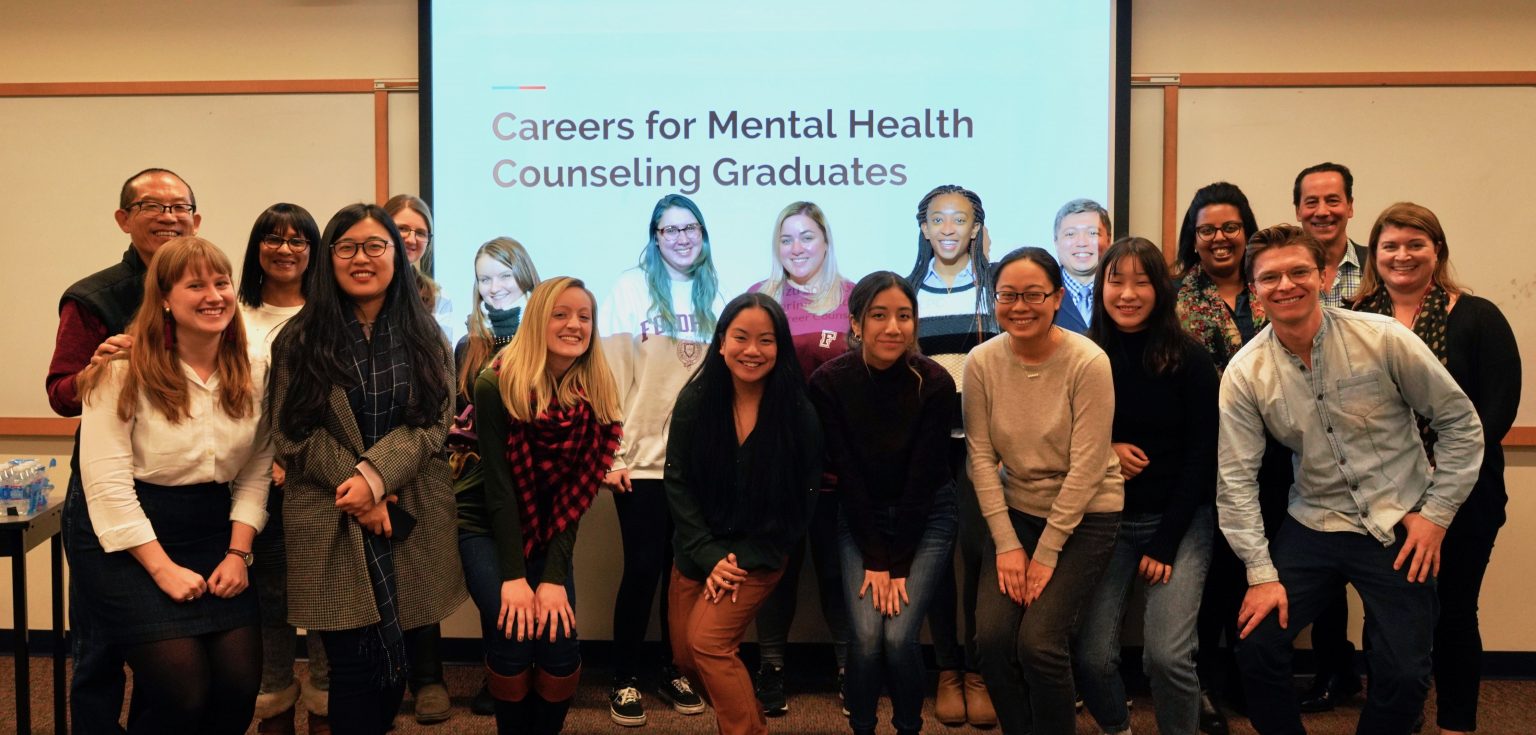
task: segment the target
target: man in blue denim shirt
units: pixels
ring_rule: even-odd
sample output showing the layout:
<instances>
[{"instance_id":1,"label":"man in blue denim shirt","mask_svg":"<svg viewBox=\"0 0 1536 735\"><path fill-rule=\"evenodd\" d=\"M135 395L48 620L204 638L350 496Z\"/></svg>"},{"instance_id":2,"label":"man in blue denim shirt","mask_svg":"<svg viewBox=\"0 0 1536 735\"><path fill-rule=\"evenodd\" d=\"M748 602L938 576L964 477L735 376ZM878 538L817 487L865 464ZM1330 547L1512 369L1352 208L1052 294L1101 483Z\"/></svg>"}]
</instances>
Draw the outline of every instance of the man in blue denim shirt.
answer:
<instances>
[{"instance_id":1,"label":"man in blue denim shirt","mask_svg":"<svg viewBox=\"0 0 1536 735\"><path fill-rule=\"evenodd\" d=\"M1330 590L1345 581L1355 585L1371 618L1372 682L1358 732L1408 734L1427 697L1437 600L1434 584L1444 532L1476 479L1482 456L1482 429L1472 404L1421 340L1390 318L1322 307L1317 294L1326 260L1321 243L1293 225L1280 225L1255 234L1247 247L1247 269L1271 323L1233 358L1221 382L1218 505L1221 529L1246 567L1250 586L1239 613L1240 639L1238 650L1252 722L1260 734L1305 733L1291 685L1291 646L1296 634L1316 617ZM1256 482L1267 430L1296 453L1296 471L1289 502L1289 517L1270 544L1264 537ZM1431 467L1422 446L1414 414L1425 416L1438 433L1435 467Z\"/></svg>"}]
</instances>

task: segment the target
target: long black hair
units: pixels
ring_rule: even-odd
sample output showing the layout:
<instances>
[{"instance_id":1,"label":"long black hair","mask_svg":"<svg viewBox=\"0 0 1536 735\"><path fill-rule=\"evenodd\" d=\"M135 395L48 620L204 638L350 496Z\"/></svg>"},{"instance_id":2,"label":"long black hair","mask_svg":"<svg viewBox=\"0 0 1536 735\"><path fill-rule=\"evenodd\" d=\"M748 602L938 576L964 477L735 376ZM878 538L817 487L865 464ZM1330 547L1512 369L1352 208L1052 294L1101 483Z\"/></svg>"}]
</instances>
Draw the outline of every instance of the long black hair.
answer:
<instances>
[{"instance_id":1,"label":"long black hair","mask_svg":"<svg viewBox=\"0 0 1536 735\"><path fill-rule=\"evenodd\" d=\"M991 266L984 248L985 230L985 212L979 194L958 185L949 184L939 186L928 192L919 202L916 213L916 220L919 225L917 254L913 269L906 279L915 291L921 289L934 253L931 244L920 228L927 220L929 206L936 197L947 194L957 194L967 199L973 208L976 228L976 233L967 246L976 290L975 311L979 318L978 331L985 331L992 320L991 300L989 296Z\"/></svg>"},{"instance_id":2,"label":"long black hair","mask_svg":"<svg viewBox=\"0 0 1536 735\"><path fill-rule=\"evenodd\" d=\"M330 248L333 243L360 221L373 220L387 231L392 242L393 277L387 287L379 318L405 346L414 381L403 421L410 426L428 426L438 422L449 392L448 376L442 370L448 362L447 347L441 331L421 301L398 229L384 209L374 204L359 203L344 207L331 218L311 257L305 277L306 304L282 331L273 348L274 361L287 361L292 376L280 415L279 428L291 439L300 440L321 423L327 412L331 388L355 384L350 334L346 331L353 300L337 286Z\"/></svg>"},{"instance_id":3,"label":"long black hair","mask_svg":"<svg viewBox=\"0 0 1536 735\"><path fill-rule=\"evenodd\" d=\"M1103 256L1095 277L1093 319L1088 334L1106 353L1113 354L1121 350L1122 331L1109 315L1106 307L1104 285L1107 277L1120 274L1121 261L1128 257L1135 259L1150 282L1154 292L1154 301L1145 325L1148 340L1143 355L1144 368L1153 375L1168 376L1179 370L1187 349L1195 343L1181 327L1175 304L1176 292L1161 250L1147 238L1127 237L1114 242Z\"/></svg>"},{"instance_id":4,"label":"long black hair","mask_svg":"<svg viewBox=\"0 0 1536 735\"><path fill-rule=\"evenodd\" d=\"M745 293L731 300L724 308L701 367L683 388L678 401L697 402L686 471L688 487L701 504L711 530L720 535L736 535L750 530L775 537L799 526L807 509L798 494L811 490L803 486L808 470L803 464L805 438L800 434L800 423L806 403L800 366L794 355L792 337L785 313L775 300L763 293ZM763 309L772 320L778 352L773 368L765 378L764 392L753 436L758 448L744 466L738 466L734 459L737 451L734 411L735 391L733 378L721 352L728 328L738 315L749 308Z\"/></svg>"},{"instance_id":5,"label":"long black hair","mask_svg":"<svg viewBox=\"0 0 1536 735\"><path fill-rule=\"evenodd\" d=\"M263 237L274 234L281 236L290 228L310 243L309 256L312 261L320 249L320 235L317 224L311 214L303 207L295 204L280 202L269 207L258 216L251 230L242 266L239 291L239 302L254 309L262 306L262 289L266 275L260 264L260 255ZM300 284L301 292L307 299L310 282L307 277L308 267Z\"/></svg>"},{"instance_id":6,"label":"long black hair","mask_svg":"<svg viewBox=\"0 0 1536 735\"><path fill-rule=\"evenodd\" d=\"M1230 205L1237 209L1244 228L1242 243L1246 243L1259 229L1254 214L1244 193L1236 185L1226 182L1215 182L1196 191L1186 213L1180 229L1177 256L1181 272L1187 272L1200 261L1196 248L1196 224L1200 210L1217 205Z\"/></svg>"}]
</instances>

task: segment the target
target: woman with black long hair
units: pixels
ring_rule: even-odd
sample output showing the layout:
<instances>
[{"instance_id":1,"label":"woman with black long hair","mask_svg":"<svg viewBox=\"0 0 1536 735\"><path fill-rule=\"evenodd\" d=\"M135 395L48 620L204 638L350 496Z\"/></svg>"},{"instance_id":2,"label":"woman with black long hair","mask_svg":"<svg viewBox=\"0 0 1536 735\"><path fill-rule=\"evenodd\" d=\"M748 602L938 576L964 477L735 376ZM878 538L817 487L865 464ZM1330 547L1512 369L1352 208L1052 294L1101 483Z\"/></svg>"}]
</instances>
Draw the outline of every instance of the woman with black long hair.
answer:
<instances>
[{"instance_id":1,"label":"woman with black long hair","mask_svg":"<svg viewBox=\"0 0 1536 735\"><path fill-rule=\"evenodd\" d=\"M1130 732L1130 716L1120 670L1120 635L1130 592L1138 579L1146 583L1143 667L1150 681L1160 733L1194 735L1198 730L1201 695L1194 657L1197 641L1196 623L1211 552L1216 461L1218 378L1209 354L1180 328L1174 302L1174 290L1160 248L1142 237L1120 239L1107 250L1095 278L1095 305L1089 335L1109 357L1116 395L1112 440L1125 482L1125 509L1110 561L1086 609L1074 647L1074 662L1086 707L1105 733Z\"/></svg>"},{"instance_id":2,"label":"woman with black long hair","mask_svg":"<svg viewBox=\"0 0 1536 735\"><path fill-rule=\"evenodd\" d=\"M674 525L669 620L674 660L685 675L696 678L715 709L721 734L767 733L766 720L754 694L751 677L736 653L760 606L777 585L791 547L802 542L811 506L820 483L822 460L821 432L816 413L805 395L803 378L791 351L792 338L785 313L773 299L757 292L735 297L723 311L700 369L678 396L669 431L664 483Z\"/></svg>"},{"instance_id":3,"label":"woman with black long hair","mask_svg":"<svg viewBox=\"0 0 1536 735\"><path fill-rule=\"evenodd\" d=\"M435 624L453 612L466 597L455 540L455 508L443 444L453 414L449 348L416 291L398 230L386 212L375 205L357 204L341 209L326 226L319 254L311 260L309 299L274 344L271 407L278 461L287 469L284 523L288 533L289 621L320 635L331 661L330 720L336 732L381 733L389 729L406 687L408 631Z\"/></svg>"},{"instance_id":4,"label":"woman with black long hair","mask_svg":"<svg viewBox=\"0 0 1536 735\"><path fill-rule=\"evenodd\" d=\"M837 530L851 633L846 699L850 726L855 733L874 733L879 692L886 687L892 702L892 723L900 734L921 731L925 678L919 634L944 568L952 566L957 523L952 470L948 461L951 423L959 407L952 378L940 364L916 352L918 311L912 286L894 272L880 271L861 279L849 296L850 328L856 349L826 363L811 376L810 393L822 421L832 472L839 478L838 493L842 507Z\"/></svg>"}]
</instances>

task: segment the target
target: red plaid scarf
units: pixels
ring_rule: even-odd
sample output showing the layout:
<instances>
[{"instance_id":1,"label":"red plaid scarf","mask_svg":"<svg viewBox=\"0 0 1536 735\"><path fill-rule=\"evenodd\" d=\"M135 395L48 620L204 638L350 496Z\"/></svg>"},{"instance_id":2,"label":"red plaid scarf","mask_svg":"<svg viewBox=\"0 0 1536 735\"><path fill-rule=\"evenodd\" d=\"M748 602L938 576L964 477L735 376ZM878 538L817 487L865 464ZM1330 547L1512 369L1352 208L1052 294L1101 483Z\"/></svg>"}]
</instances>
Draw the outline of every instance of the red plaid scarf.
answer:
<instances>
[{"instance_id":1,"label":"red plaid scarf","mask_svg":"<svg viewBox=\"0 0 1536 735\"><path fill-rule=\"evenodd\" d=\"M582 400L567 409L554 405L532 422L510 421L507 435L507 459L517 492L525 559L546 546L552 538L581 517L593 502L604 476L613 463L622 431L622 423L600 423L587 400Z\"/></svg>"}]
</instances>

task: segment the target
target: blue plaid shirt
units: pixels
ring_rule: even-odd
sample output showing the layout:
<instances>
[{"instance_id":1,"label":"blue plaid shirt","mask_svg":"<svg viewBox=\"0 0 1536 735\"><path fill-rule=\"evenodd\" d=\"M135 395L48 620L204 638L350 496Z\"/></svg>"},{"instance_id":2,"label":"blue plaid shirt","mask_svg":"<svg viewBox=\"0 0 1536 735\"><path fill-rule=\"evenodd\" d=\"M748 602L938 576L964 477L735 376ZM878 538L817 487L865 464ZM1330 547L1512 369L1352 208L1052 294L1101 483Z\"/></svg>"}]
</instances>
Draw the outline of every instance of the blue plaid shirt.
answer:
<instances>
[{"instance_id":1,"label":"blue plaid shirt","mask_svg":"<svg viewBox=\"0 0 1536 735\"><path fill-rule=\"evenodd\" d=\"M1086 324L1091 324L1093 311L1094 283L1091 281L1085 284L1077 281L1063 268L1062 277L1065 289L1070 297L1071 302L1082 316L1082 321Z\"/></svg>"}]
</instances>

